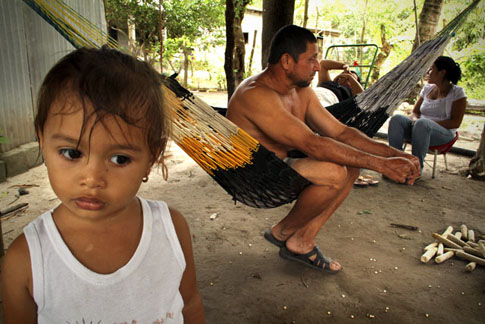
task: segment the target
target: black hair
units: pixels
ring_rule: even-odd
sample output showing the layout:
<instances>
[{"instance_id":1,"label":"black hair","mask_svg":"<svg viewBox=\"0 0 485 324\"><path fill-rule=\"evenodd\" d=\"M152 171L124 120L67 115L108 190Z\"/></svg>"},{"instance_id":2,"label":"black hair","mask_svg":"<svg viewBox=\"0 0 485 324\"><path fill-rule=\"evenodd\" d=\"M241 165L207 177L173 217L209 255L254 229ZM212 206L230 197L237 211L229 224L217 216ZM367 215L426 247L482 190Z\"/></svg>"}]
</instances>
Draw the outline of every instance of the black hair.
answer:
<instances>
[{"instance_id":1,"label":"black hair","mask_svg":"<svg viewBox=\"0 0 485 324\"><path fill-rule=\"evenodd\" d=\"M274 64L278 62L283 54L287 53L297 62L300 54L306 51L308 42L312 43L316 43L317 41L313 33L305 28L294 25L287 25L278 30L271 41L270 51L268 59L268 64Z\"/></svg>"},{"instance_id":2,"label":"black hair","mask_svg":"<svg viewBox=\"0 0 485 324\"><path fill-rule=\"evenodd\" d=\"M99 49L89 48L81 48L74 51L64 57L53 66L46 76L39 91L36 116L34 121L37 134L42 135L51 108L56 101L64 102L72 98L81 102L85 120L89 117L85 103L90 103L94 110L92 114L96 115L96 120L102 122L104 116L116 116L128 124L143 129L146 137L146 141L151 154L152 162L160 165L164 168L163 154L166 147L171 130L171 124L164 104L161 79L160 75L147 63L114 49L103 46ZM80 139L84 132L89 132L82 124Z\"/></svg>"},{"instance_id":3,"label":"black hair","mask_svg":"<svg viewBox=\"0 0 485 324\"><path fill-rule=\"evenodd\" d=\"M462 75L461 69L459 64L454 61L451 57L445 56L440 56L435 60L434 64L438 70L439 71L444 70L442 69L446 70L445 78L451 82L451 83L456 85L461 78L461 73Z\"/></svg>"}]
</instances>

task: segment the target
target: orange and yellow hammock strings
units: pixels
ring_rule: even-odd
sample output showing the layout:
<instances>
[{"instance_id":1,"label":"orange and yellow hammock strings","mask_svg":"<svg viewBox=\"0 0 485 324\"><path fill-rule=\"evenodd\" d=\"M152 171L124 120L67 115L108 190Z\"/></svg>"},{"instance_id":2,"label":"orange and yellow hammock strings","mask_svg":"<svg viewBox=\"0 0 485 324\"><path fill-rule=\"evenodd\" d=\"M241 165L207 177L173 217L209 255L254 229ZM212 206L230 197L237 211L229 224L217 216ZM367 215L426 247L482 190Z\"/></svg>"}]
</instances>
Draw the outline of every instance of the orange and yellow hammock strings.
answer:
<instances>
[{"instance_id":1,"label":"orange and yellow hammock strings","mask_svg":"<svg viewBox=\"0 0 485 324\"><path fill-rule=\"evenodd\" d=\"M163 85L165 104L173 122L173 140L178 145L208 173L214 175L213 171L233 169L252 163L252 154L259 149L259 143L248 134L220 115L211 107L198 98L183 99L176 96L172 90ZM104 44L112 48L118 48L117 42L108 36L108 35L60 0L23 0L37 11L65 37L76 47L88 47L97 48Z\"/></svg>"},{"instance_id":2,"label":"orange and yellow hammock strings","mask_svg":"<svg viewBox=\"0 0 485 324\"><path fill-rule=\"evenodd\" d=\"M179 98L170 90L164 86L163 91L165 99L165 104L169 109L173 123L173 137L175 142L197 163L209 174L213 175L215 170L221 170L235 169L252 163L252 158L253 152L257 151L259 147L259 143L247 133L233 124L228 120L221 116L211 107L199 99L195 97L183 100Z\"/></svg>"}]
</instances>

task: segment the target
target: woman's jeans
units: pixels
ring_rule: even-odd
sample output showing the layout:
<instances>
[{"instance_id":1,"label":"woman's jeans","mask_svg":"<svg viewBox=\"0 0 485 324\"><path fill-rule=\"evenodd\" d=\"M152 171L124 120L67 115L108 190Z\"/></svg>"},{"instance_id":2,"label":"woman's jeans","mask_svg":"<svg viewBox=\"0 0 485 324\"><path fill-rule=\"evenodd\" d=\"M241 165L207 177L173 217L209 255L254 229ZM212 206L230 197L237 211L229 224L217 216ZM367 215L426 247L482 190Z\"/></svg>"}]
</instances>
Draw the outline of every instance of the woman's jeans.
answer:
<instances>
[{"instance_id":1,"label":"woman's jeans","mask_svg":"<svg viewBox=\"0 0 485 324\"><path fill-rule=\"evenodd\" d=\"M421 169L423 168L424 159L428 150L429 146L433 146L442 145L448 143L454 139L455 135L452 131L441 126L435 122L429 119L421 118L414 122L409 118L403 115L394 115L389 122L388 135L389 145L399 150L403 150L404 140L412 143L412 154L420 159Z\"/></svg>"}]
</instances>

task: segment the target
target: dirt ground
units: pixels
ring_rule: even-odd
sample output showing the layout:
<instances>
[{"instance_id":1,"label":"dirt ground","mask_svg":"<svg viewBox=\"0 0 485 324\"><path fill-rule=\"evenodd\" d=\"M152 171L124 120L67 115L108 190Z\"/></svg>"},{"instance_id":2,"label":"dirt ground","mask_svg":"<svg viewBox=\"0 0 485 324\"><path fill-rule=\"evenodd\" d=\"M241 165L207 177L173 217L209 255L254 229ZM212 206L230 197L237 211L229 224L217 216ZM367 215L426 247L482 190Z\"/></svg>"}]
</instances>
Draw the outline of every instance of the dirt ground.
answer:
<instances>
[{"instance_id":1,"label":"dirt ground","mask_svg":"<svg viewBox=\"0 0 485 324\"><path fill-rule=\"evenodd\" d=\"M153 172L148 182L143 184L139 193L143 198L163 200L184 214L188 221L192 233L198 283L205 307L207 323L235 324L270 323L485 323L485 268L479 266L471 273L464 272L466 261L454 258L438 265L433 260L426 264L419 261L425 246L433 242L432 233L441 233L450 225L457 229L464 223L478 234L485 234L485 183L465 178L460 172L467 167L470 157L448 154L449 170L445 172L442 156L438 158L440 171L435 179L431 179L431 167L425 168L423 179L413 187L391 183L372 171L362 170L362 174L372 174L379 182L377 186L353 189L349 196L319 233L316 241L324 252L342 263L343 271L335 275L318 272L280 258L276 247L268 243L262 236L263 231L286 215L292 205L283 206L275 209L255 209L237 203L182 151L175 145L171 145L172 155L168 161L169 179L164 181L160 172ZM2 217L1 222L5 249L21 232L23 227L40 214L59 203L48 183L45 166L41 165L0 184L0 211L20 203L28 203L27 208L18 213ZM417 226L416 231L390 227L391 223ZM28 194L17 197L19 187L27 188ZM475 139L468 144L475 150L479 142Z\"/></svg>"}]
</instances>

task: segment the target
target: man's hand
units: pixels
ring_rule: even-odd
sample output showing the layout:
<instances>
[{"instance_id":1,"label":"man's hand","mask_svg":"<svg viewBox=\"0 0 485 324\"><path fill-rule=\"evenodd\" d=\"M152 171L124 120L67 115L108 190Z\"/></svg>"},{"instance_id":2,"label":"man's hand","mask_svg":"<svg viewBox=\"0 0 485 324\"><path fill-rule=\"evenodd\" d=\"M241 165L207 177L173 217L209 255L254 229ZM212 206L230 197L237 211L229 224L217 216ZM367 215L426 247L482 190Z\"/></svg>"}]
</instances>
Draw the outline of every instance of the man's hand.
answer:
<instances>
[{"instance_id":1,"label":"man's hand","mask_svg":"<svg viewBox=\"0 0 485 324\"><path fill-rule=\"evenodd\" d=\"M398 150L396 153L398 153L394 156L399 157L401 157L409 160L415 165L418 170L419 174L420 172L420 164L419 159L415 156L411 154L406 153Z\"/></svg>"},{"instance_id":2,"label":"man's hand","mask_svg":"<svg viewBox=\"0 0 485 324\"><path fill-rule=\"evenodd\" d=\"M420 169L419 160L415 157L411 155L411 158L399 157L394 157L386 158L384 161L383 171L382 174L394 181L400 183L407 183L412 186L416 180L420 175Z\"/></svg>"}]
</instances>

